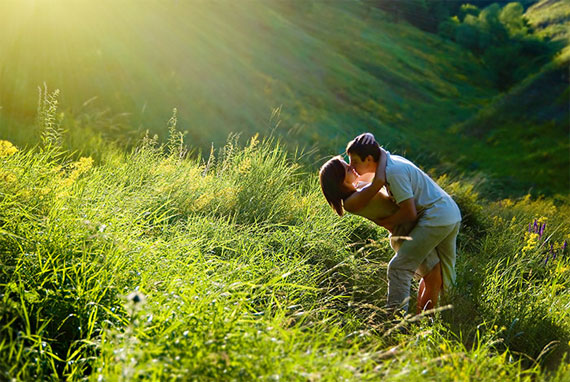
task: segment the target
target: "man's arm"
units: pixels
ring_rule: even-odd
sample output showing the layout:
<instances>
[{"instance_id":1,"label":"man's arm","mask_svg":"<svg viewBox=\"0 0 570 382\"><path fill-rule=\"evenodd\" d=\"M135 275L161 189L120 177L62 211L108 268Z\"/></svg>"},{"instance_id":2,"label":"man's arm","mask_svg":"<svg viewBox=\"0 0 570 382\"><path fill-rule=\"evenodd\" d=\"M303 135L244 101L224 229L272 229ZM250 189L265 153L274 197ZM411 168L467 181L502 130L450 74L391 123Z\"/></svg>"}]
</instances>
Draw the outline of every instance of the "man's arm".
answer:
<instances>
[{"instance_id":1,"label":"man's arm","mask_svg":"<svg viewBox=\"0 0 570 382\"><path fill-rule=\"evenodd\" d=\"M403 201L399 204L399 208L397 212L390 216L380 220L376 223L383 226L390 231L397 225L410 222L414 222L417 218L417 213L414 198L410 198Z\"/></svg>"},{"instance_id":2,"label":"man's arm","mask_svg":"<svg viewBox=\"0 0 570 382\"><path fill-rule=\"evenodd\" d=\"M385 176L386 162L387 158L385 153L382 149L380 157L376 170L374 178L370 184L355 192L344 201L344 208L350 212L355 212L366 206L370 201L380 190L384 186L386 177Z\"/></svg>"}]
</instances>

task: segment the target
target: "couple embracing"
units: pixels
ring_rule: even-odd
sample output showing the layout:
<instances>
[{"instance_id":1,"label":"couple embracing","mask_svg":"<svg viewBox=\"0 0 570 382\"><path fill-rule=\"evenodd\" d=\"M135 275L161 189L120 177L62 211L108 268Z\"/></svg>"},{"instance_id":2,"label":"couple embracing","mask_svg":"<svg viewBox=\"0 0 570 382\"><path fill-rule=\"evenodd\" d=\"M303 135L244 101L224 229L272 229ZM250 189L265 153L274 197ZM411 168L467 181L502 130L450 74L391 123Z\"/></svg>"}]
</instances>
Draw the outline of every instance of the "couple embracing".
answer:
<instances>
[{"instance_id":1,"label":"couple embracing","mask_svg":"<svg viewBox=\"0 0 570 382\"><path fill-rule=\"evenodd\" d=\"M460 225L461 215L458 207L451 197L426 174L411 162L401 156L393 155L381 148L371 133L364 133L348 143L346 151L350 159L350 165L339 156L332 158L320 168L320 183L324 196L333 209L342 217L344 210L364 217L391 231L390 244L395 253L388 265L388 289L387 308L395 310L401 309L407 312L412 278L416 277L420 278L418 293L418 311L434 308L441 292L446 292L455 283L456 240Z\"/></svg>"}]
</instances>

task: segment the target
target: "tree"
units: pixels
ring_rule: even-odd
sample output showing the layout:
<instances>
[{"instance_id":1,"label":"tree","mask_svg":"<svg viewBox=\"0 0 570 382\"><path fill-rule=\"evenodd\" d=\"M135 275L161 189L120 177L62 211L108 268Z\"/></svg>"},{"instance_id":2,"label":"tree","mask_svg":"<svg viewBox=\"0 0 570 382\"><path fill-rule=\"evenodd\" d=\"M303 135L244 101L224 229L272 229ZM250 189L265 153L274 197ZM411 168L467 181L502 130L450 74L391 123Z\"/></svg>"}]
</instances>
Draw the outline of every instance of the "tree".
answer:
<instances>
[{"instance_id":1,"label":"tree","mask_svg":"<svg viewBox=\"0 0 570 382\"><path fill-rule=\"evenodd\" d=\"M500 11L499 18L500 22L505 26L511 36L512 35L519 34L526 35L528 30L524 16L524 8L520 3L514 2L508 4Z\"/></svg>"}]
</instances>

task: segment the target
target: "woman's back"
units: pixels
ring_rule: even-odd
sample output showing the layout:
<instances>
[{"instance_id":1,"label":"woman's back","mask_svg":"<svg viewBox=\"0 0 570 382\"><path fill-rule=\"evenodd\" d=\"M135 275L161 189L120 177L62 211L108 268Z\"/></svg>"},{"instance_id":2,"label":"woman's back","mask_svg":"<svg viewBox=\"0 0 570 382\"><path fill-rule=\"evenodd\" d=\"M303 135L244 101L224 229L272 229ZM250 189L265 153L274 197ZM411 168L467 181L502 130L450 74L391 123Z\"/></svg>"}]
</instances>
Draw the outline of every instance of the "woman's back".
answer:
<instances>
[{"instance_id":1,"label":"woman's back","mask_svg":"<svg viewBox=\"0 0 570 382\"><path fill-rule=\"evenodd\" d=\"M375 222L379 220L387 217L392 215L399 209L398 205L391 200L386 191L383 187L370 201L366 206L357 211L353 212L353 213L366 218Z\"/></svg>"},{"instance_id":2,"label":"woman's back","mask_svg":"<svg viewBox=\"0 0 570 382\"><path fill-rule=\"evenodd\" d=\"M392 215L398 211L399 206L391 200L385 188L382 188L370 201L366 206L355 212L350 212L352 213L366 218L378 224L378 221ZM396 251L401 242L402 236L407 236L416 224L415 222L411 222L395 226L392 233L391 241L391 245Z\"/></svg>"}]
</instances>

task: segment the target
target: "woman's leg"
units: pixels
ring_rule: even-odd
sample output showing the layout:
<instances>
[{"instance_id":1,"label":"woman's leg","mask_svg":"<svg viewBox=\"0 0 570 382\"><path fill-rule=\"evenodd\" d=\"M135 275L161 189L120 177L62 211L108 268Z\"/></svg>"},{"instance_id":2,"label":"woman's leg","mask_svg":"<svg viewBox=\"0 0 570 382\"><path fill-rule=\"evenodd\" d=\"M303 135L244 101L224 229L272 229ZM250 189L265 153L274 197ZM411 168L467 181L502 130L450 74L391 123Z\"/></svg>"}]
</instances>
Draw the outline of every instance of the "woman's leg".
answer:
<instances>
[{"instance_id":1,"label":"woman's leg","mask_svg":"<svg viewBox=\"0 0 570 382\"><path fill-rule=\"evenodd\" d=\"M418 315L422 311L432 309L436 306L443 283L441 269L441 263L438 263L429 273L424 276L420 282L420 287L418 291L418 300L417 311Z\"/></svg>"},{"instance_id":2,"label":"woman's leg","mask_svg":"<svg viewBox=\"0 0 570 382\"><path fill-rule=\"evenodd\" d=\"M425 283L424 278L421 278L420 282L419 283L418 292L417 305L416 314L419 314L421 311L421 301L423 301L423 297L425 293Z\"/></svg>"}]
</instances>

